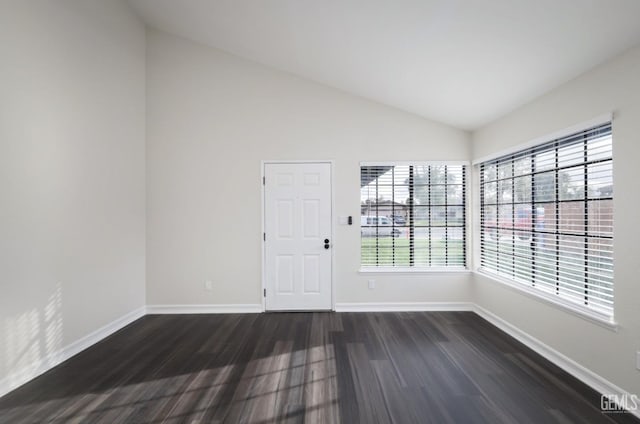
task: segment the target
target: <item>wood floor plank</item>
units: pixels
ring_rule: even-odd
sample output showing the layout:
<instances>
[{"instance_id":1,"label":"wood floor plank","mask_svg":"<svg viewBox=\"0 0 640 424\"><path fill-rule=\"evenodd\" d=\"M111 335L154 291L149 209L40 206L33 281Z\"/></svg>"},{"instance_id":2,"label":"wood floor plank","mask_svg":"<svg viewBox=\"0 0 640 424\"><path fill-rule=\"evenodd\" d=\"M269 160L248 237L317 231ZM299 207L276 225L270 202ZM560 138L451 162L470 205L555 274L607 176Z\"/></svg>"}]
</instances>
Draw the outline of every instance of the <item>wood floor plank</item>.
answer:
<instances>
[{"instance_id":1,"label":"wood floor plank","mask_svg":"<svg viewBox=\"0 0 640 424\"><path fill-rule=\"evenodd\" d=\"M356 396L354 400L358 408L361 422L374 423L386 423L391 422L391 418L387 409L385 406L381 388L377 382L365 345L361 343L350 343L346 346L349 359L352 364L352 377L356 391Z\"/></svg>"},{"instance_id":2,"label":"wood floor plank","mask_svg":"<svg viewBox=\"0 0 640 424\"><path fill-rule=\"evenodd\" d=\"M306 313L146 316L0 399L0 423L249 423L256 424L279 423L520 423L640 423L632 414L605 414L600 411L600 395L475 314L466 312L344 313L318 312Z\"/></svg>"}]
</instances>

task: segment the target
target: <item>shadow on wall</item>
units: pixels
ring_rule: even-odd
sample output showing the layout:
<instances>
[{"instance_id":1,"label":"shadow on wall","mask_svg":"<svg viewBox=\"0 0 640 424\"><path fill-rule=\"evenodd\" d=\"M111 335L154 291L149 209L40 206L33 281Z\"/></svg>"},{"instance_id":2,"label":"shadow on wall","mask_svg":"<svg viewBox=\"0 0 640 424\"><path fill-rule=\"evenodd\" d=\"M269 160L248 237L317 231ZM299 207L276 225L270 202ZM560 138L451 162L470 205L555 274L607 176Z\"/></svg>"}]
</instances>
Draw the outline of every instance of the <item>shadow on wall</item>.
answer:
<instances>
[{"instance_id":1,"label":"shadow on wall","mask_svg":"<svg viewBox=\"0 0 640 424\"><path fill-rule=\"evenodd\" d=\"M4 361L4 369L9 373L1 386L16 387L53 365L57 364L62 356L63 328L62 305L62 284L57 283L54 290L42 308L35 308L18 315L5 318L3 328L2 346Z\"/></svg>"}]
</instances>

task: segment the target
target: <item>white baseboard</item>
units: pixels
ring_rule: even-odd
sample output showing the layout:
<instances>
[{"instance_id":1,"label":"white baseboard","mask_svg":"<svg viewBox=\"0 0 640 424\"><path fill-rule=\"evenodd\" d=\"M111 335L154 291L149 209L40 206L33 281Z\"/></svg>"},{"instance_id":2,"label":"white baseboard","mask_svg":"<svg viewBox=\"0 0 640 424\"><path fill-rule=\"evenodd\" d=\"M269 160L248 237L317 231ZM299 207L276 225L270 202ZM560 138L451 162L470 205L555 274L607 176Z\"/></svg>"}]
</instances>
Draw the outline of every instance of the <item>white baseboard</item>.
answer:
<instances>
[{"instance_id":1,"label":"white baseboard","mask_svg":"<svg viewBox=\"0 0 640 424\"><path fill-rule=\"evenodd\" d=\"M400 312L423 311L474 311L474 304L469 302L398 302L392 303L382 302L380 303L336 303L335 308L336 312Z\"/></svg>"},{"instance_id":2,"label":"white baseboard","mask_svg":"<svg viewBox=\"0 0 640 424\"><path fill-rule=\"evenodd\" d=\"M50 353L43 358L27 366L12 373L0 381L0 397L24 384L102 340L112 334L145 315L145 307L143 306L111 322L55 352Z\"/></svg>"},{"instance_id":3,"label":"white baseboard","mask_svg":"<svg viewBox=\"0 0 640 424\"><path fill-rule=\"evenodd\" d=\"M590 370L571 359L537 339L475 303L474 310L478 315L548 360L601 394L614 394L620 396L631 396L631 394ZM627 411L640 419L640 410L636 409Z\"/></svg>"},{"instance_id":4,"label":"white baseboard","mask_svg":"<svg viewBox=\"0 0 640 424\"><path fill-rule=\"evenodd\" d=\"M261 304L203 304L199 305L148 305L146 308L147 314L214 314L237 313L259 313L263 312L263 308Z\"/></svg>"}]
</instances>

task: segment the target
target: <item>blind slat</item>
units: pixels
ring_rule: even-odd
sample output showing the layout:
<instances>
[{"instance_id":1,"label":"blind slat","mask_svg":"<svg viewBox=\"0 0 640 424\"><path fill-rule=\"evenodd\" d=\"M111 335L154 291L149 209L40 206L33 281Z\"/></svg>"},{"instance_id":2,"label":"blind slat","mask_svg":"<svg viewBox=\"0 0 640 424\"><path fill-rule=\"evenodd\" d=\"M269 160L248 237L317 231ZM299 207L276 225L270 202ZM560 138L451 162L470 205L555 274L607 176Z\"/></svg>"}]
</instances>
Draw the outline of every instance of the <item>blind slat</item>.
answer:
<instances>
[{"instance_id":1,"label":"blind slat","mask_svg":"<svg viewBox=\"0 0 640 424\"><path fill-rule=\"evenodd\" d=\"M393 164L376 163L370 164L361 164L361 265L367 267L403 268L410 267L458 267L466 265L466 166L458 164L411 163Z\"/></svg>"},{"instance_id":2,"label":"blind slat","mask_svg":"<svg viewBox=\"0 0 640 424\"><path fill-rule=\"evenodd\" d=\"M552 141L480 164L481 268L512 280L613 315L613 188L611 123L607 123Z\"/></svg>"}]
</instances>

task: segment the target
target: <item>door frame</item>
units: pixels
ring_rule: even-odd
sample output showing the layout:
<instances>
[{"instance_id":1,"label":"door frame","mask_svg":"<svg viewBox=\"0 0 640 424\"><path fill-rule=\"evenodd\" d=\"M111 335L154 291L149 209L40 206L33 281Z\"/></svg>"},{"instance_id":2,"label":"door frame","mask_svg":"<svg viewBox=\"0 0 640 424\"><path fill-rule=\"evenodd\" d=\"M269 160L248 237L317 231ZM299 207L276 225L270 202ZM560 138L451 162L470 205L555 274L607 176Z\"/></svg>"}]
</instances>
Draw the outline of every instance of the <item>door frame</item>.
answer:
<instances>
[{"instance_id":1,"label":"door frame","mask_svg":"<svg viewBox=\"0 0 640 424\"><path fill-rule=\"evenodd\" d=\"M334 160L261 160L261 176L260 180L261 192L261 232L260 236L261 244L261 287L260 291L262 302L262 312L267 312L266 307L266 296L264 296L266 288L266 243L264 239L264 235L266 230L266 200L265 191L266 187L264 183L266 165L277 164L329 164L330 168L330 192L331 206L330 210L331 216L330 222L331 226L331 254L330 258L331 262L330 285L331 295L331 311L335 311L335 227L334 223L335 211L335 194L334 190L335 184L334 170L335 166Z\"/></svg>"}]
</instances>

